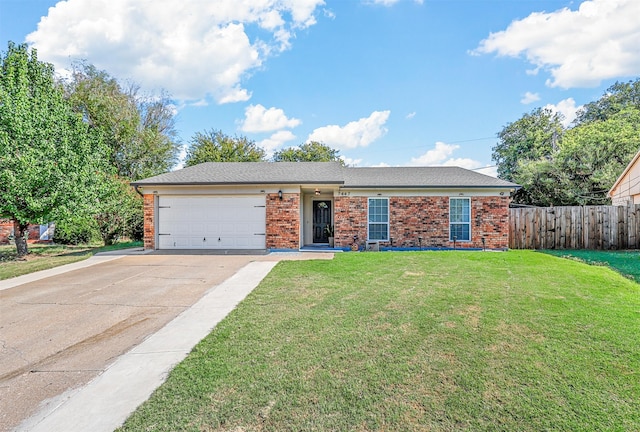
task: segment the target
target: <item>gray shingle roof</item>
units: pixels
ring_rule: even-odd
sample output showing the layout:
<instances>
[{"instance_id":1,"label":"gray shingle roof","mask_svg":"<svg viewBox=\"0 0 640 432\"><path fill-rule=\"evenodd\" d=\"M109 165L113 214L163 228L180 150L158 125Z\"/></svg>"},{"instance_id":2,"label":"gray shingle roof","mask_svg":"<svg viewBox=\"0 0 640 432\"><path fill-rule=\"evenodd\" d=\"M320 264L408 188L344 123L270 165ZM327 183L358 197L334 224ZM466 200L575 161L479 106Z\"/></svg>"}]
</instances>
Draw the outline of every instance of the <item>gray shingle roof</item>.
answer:
<instances>
[{"instance_id":1,"label":"gray shingle roof","mask_svg":"<svg viewBox=\"0 0 640 432\"><path fill-rule=\"evenodd\" d=\"M345 171L345 187L362 188L408 187L412 188L419 187L435 188L440 187L502 187L511 188L518 187L518 185L473 171L457 167L370 167L366 168L350 168Z\"/></svg>"},{"instance_id":2,"label":"gray shingle roof","mask_svg":"<svg viewBox=\"0 0 640 432\"><path fill-rule=\"evenodd\" d=\"M204 185L215 185L230 184L234 185L247 184L313 184L317 183L338 184L343 182L341 164L334 162L208 162L134 182L133 185L185 185L189 184Z\"/></svg>"},{"instance_id":3,"label":"gray shingle roof","mask_svg":"<svg viewBox=\"0 0 640 432\"><path fill-rule=\"evenodd\" d=\"M449 187L498 188L518 188L516 184L458 167L391 167L369 168L343 167L337 162L229 162L219 163L209 162L148 178L131 183L138 186L163 185L226 185L261 184L336 184L348 188L438 188Z\"/></svg>"}]
</instances>

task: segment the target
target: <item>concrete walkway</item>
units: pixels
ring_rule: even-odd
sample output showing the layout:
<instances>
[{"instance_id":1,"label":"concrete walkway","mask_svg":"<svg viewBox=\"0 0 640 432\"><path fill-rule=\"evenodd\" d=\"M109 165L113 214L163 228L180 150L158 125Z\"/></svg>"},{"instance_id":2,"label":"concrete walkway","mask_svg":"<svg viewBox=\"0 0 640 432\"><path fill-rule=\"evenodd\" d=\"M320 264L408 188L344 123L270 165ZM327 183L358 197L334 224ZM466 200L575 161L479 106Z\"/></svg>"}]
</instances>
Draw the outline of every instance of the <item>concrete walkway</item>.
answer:
<instances>
[{"instance_id":1,"label":"concrete walkway","mask_svg":"<svg viewBox=\"0 0 640 432\"><path fill-rule=\"evenodd\" d=\"M251 262L221 284L212 288L196 303L150 337L127 353L121 356L101 374L85 386L68 392L47 403L41 410L18 426L17 431L60 431L71 432L76 431L109 432L119 427L134 410L147 399L158 386L163 383L169 371L186 356L198 342L202 339L241 301L251 292L276 264L276 260ZM119 256L100 256L98 260L115 259ZM0 289L6 289L5 284L0 284Z\"/></svg>"}]
</instances>

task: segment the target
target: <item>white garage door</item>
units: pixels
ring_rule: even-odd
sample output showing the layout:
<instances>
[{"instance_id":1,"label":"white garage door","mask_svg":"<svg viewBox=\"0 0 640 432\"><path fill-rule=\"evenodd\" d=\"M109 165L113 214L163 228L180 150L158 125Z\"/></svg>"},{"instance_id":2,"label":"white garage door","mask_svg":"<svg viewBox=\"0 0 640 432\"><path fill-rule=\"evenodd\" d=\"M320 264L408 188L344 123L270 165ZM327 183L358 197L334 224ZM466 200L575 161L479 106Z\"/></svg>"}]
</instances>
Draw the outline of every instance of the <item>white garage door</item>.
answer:
<instances>
[{"instance_id":1,"label":"white garage door","mask_svg":"<svg viewBox=\"0 0 640 432\"><path fill-rule=\"evenodd\" d=\"M223 197L212 197L160 196L158 203L158 249L266 249L265 229L266 225L266 217L265 196L259 196L239 197L235 196Z\"/></svg>"}]
</instances>

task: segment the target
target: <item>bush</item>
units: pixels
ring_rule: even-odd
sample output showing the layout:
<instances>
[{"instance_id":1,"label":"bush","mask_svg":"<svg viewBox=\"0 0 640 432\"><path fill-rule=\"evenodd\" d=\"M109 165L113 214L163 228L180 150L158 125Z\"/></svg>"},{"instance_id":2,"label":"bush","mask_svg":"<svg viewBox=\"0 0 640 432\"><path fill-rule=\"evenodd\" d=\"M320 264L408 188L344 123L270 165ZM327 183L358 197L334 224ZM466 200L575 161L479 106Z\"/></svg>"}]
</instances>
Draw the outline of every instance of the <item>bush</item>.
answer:
<instances>
[{"instance_id":1,"label":"bush","mask_svg":"<svg viewBox=\"0 0 640 432\"><path fill-rule=\"evenodd\" d=\"M56 221L53 240L55 243L75 245L80 244L87 244L100 238L98 230L94 220L89 217L71 217Z\"/></svg>"}]
</instances>

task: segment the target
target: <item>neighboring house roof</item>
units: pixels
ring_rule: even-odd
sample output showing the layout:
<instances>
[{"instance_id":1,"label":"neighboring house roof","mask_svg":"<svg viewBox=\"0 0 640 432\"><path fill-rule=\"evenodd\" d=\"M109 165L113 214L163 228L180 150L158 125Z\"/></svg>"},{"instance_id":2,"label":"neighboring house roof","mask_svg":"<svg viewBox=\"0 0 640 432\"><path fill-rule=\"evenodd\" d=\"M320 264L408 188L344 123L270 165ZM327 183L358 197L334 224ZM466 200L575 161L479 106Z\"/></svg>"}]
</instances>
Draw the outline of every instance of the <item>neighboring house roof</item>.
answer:
<instances>
[{"instance_id":1,"label":"neighboring house roof","mask_svg":"<svg viewBox=\"0 0 640 432\"><path fill-rule=\"evenodd\" d=\"M612 197L613 193L629 172L634 166L640 158L640 151L638 151L618 178L610 189L607 194L608 197Z\"/></svg>"},{"instance_id":2,"label":"neighboring house roof","mask_svg":"<svg viewBox=\"0 0 640 432\"><path fill-rule=\"evenodd\" d=\"M370 168L344 167L336 162L226 162L220 163L208 162L131 183L135 186L166 185L236 185L259 184L336 184L346 188L450 188L454 187L477 188L519 188L519 185L459 167L384 167Z\"/></svg>"}]
</instances>

